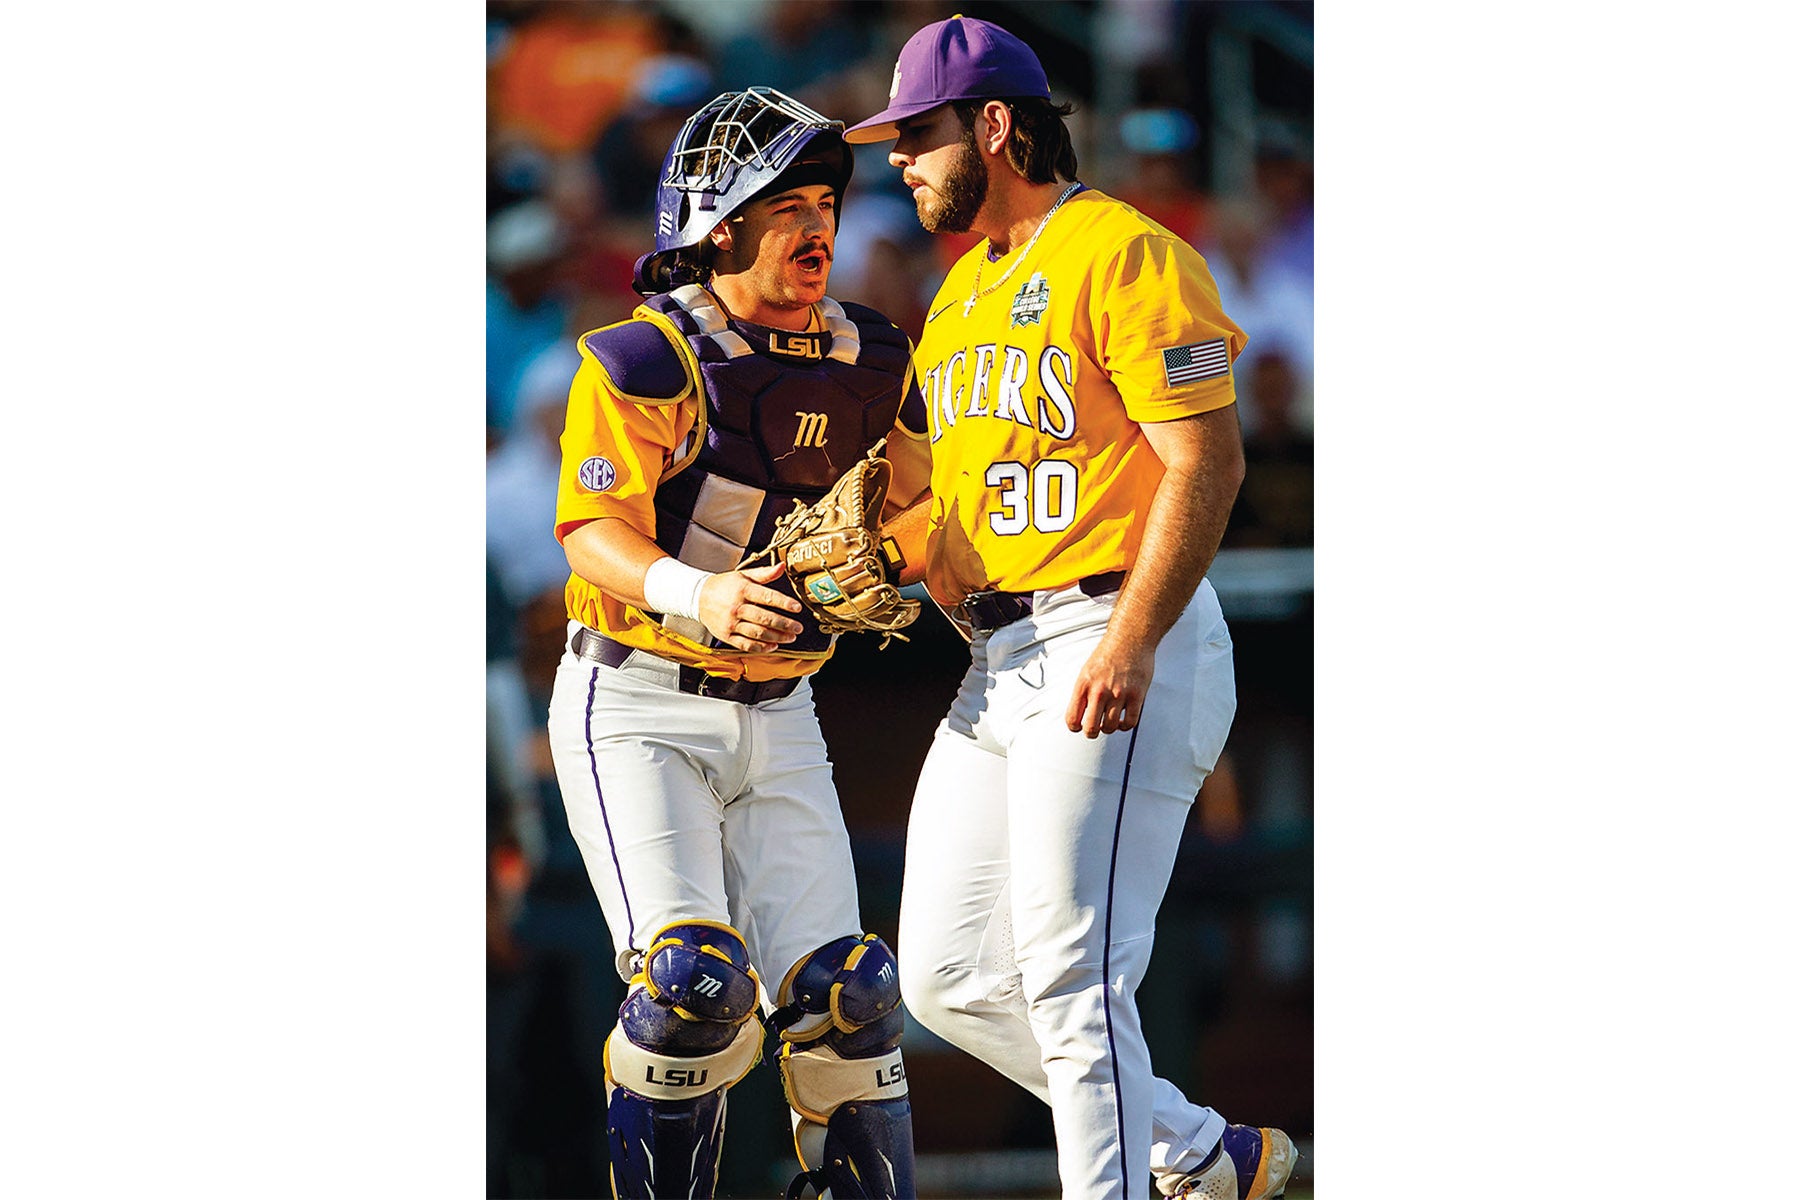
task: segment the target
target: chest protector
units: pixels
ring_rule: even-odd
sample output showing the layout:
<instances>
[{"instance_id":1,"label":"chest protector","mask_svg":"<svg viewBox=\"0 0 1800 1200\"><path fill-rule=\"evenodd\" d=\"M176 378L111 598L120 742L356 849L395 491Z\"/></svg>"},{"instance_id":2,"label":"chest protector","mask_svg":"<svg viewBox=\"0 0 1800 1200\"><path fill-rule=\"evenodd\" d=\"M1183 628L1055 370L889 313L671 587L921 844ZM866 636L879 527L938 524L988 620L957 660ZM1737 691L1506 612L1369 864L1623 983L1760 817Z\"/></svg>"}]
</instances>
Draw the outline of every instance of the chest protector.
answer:
<instances>
[{"instance_id":1,"label":"chest protector","mask_svg":"<svg viewBox=\"0 0 1800 1200\"><path fill-rule=\"evenodd\" d=\"M687 564L709 571L730 570L770 540L776 522L800 501L811 504L895 425L911 376L910 346L903 332L874 310L825 298L818 306L825 328L811 334L777 330L726 317L703 288L689 285L646 301L644 305L674 327L691 353L701 388L696 424L671 473L659 483L655 496L658 546ZM807 628L780 652L816 655L829 649L832 639L804 613L797 616ZM705 645L716 644L699 623L668 617L666 626ZM785 575L773 587L793 594Z\"/></svg>"}]
</instances>

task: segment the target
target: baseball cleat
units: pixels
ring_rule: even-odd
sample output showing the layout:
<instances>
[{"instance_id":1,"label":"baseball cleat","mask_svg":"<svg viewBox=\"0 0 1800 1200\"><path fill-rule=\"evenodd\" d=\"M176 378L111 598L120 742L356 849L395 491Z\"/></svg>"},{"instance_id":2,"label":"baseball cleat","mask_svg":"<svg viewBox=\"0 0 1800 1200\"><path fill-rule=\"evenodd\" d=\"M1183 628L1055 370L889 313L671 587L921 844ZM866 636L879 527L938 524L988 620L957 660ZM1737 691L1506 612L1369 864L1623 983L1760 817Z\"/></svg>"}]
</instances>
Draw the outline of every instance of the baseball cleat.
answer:
<instances>
[{"instance_id":1,"label":"baseball cleat","mask_svg":"<svg viewBox=\"0 0 1800 1200\"><path fill-rule=\"evenodd\" d=\"M1193 1200L1273 1200L1284 1195L1287 1182L1297 1162L1298 1154L1290 1138L1279 1129L1228 1125L1214 1158L1202 1169L1181 1182L1177 1190L1168 1194Z\"/></svg>"}]
</instances>

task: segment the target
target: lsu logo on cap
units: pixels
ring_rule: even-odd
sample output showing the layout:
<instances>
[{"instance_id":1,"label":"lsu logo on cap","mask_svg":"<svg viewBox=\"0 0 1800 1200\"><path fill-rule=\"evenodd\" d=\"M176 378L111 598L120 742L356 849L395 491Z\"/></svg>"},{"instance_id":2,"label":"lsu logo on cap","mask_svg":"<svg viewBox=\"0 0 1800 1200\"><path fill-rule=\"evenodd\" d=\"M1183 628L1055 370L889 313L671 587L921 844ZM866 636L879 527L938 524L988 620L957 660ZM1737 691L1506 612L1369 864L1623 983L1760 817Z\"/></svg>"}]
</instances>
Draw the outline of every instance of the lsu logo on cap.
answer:
<instances>
[{"instance_id":1,"label":"lsu logo on cap","mask_svg":"<svg viewBox=\"0 0 1800 1200\"><path fill-rule=\"evenodd\" d=\"M604 492L610 489L616 481L617 475L614 465L605 457L593 456L583 461L578 469L577 478L580 485L587 490L597 492Z\"/></svg>"}]
</instances>

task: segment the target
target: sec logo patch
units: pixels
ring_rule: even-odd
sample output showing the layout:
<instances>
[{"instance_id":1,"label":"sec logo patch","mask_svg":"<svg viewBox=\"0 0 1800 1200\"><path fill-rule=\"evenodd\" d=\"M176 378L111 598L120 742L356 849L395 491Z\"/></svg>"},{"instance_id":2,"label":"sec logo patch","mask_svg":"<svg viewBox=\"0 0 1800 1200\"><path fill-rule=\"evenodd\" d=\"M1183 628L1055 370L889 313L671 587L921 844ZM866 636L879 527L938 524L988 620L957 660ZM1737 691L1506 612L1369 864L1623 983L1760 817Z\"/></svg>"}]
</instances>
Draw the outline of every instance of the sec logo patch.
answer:
<instances>
[{"instance_id":1,"label":"sec logo patch","mask_svg":"<svg viewBox=\"0 0 1800 1200\"><path fill-rule=\"evenodd\" d=\"M581 486L589 491L602 492L609 490L616 480L616 468L606 457L594 456L583 461L578 470L578 480Z\"/></svg>"}]
</instances>

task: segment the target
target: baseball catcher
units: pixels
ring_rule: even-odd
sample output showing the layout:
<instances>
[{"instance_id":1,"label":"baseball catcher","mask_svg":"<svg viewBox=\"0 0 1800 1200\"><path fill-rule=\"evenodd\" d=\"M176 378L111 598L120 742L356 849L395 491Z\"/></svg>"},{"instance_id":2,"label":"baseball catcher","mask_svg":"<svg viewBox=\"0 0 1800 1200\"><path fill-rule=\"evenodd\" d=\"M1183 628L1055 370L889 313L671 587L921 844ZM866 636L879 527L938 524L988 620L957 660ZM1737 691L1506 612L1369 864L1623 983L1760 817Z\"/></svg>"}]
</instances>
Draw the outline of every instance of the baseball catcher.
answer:
<instances>
[{"instance_id":1,"label":"baseball catcher","mask_svg":"<svg viewBox=\"0 0 1800 1200\"><path fill-rule=\"evenodd\" d=\"M909 1200L917 1195L897 964L889 947L862 926L851 849L810 687L844 629L895 633L918 613L892 586L897 555L882 553L881 512L926 492L929 420L905 333L882 313L826 294L841 204L854 166L840 124L767 87L722 93L689 118L671 144L658 180L655 247L636 264L632 285L644 299L629 318L583 334L563 432L556 532L569 559L569 644L558 666L548 725L564 807L608 928L627 996L605 1045L608 1155L615 1197L707 1199L717 1191L728 1094L760 1060L767 1027L781 1036L780 1072L801 1172L793 1187L846 1200Z\"/></svg>"},{"instance_id":2,"label":"baseball catcher","mask_svg":"<svg viewBox=\"0 0 1800 1200\"><path fill-rule=\"evenodd\" d=\"M881 456L885 437L811 506L796 500L792 511L779 520L769 546L739 566L750 566L765 561L782 563L799 600L827 633L874 632L883 634L883 647L916 619L921 609L920 601L903 598L894 582L905 563L895 542L881 533L880 516L892 476L891 464Z\"/></svg>"}]
</instances>

